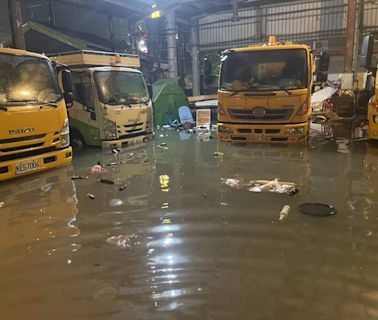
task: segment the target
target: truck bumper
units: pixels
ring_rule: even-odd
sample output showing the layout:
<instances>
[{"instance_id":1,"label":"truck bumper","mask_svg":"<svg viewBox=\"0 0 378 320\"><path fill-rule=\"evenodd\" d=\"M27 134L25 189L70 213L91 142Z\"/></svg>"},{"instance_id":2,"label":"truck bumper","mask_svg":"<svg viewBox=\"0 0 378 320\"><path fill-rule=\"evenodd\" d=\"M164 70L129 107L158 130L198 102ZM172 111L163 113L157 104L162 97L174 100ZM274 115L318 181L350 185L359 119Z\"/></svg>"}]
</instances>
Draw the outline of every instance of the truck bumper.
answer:
<instances>
[{"instance_id":1,"label":"truck bumper","mask_svg":"<svg viewBox=\"0 0 378 320\"><path fill-rule=\"evenodd\" d=\"M240 143L298 143L307 141L309 132L309 122L304 123L294 124L240 124L218 123L218 138L220 141Z\"/></svg>"},{"instance_id":2,"label":"truck bumper","mask_svg":"<svg viewBox=\"0 0 378 320\"><path fill-rule=\"evenodd\" d=\"M126 147L130 145L134 145L145 141L153 138L153 133L147 133L145 134L133 137L123 139L111 140L103 140L101 143L102 148L106 149L111 148L122 148Z\"/></svg>"},{"instance_id":3,"label":"truck bumper","mask_svg":"<svg viewBox=\"0 0 378 320\"><path fill-rule=\"evenodd\" d=\"M72 158L72 149L73 148L69 147L64 149L45 153L39 155L27 157L23 158L0 162L0 181L2 181L39 172L50 169L67 165L71 164ZM23 172L17 172L17 167L21 164L29 163L32 162L36 162L39 164L38 168L33 169L29 171Z\"/></svg>"}]
</instances>

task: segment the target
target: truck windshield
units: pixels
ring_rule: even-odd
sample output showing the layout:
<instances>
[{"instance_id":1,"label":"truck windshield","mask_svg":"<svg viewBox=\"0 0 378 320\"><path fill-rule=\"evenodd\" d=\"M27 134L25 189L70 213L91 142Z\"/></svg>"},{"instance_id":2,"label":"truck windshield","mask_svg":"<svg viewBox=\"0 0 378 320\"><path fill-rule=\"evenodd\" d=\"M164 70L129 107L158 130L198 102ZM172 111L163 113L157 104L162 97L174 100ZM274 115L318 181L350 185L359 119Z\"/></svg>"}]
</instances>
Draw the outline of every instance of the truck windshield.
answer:
<instances>
[{"instance_id":1,"label":"truck windshield","mask_svg":"<svg viewBox=\"0 0 378 320\"><path fill-rule=\"evenodd\" d=\"M49 61L43 58L5 54L0 54L0 104L10 105L49 103L55 103L61 99L61 94L54 71Z\"/></svg>"},{"instance_id":2,"label":"truck windshield","mask_svg":"<svg viewBox=\"0 0 378 320\"><path fill-rule=\"evenodd\" d=\"M307 56L306 50L302 49L287 49L283 50L274 50L242 52L232 52L224 56L222 60L220 89L232 91L264 91L275 90L275 91L307 88L309 82Z\"/></svg>"},{"instance_id":3,"label":"truck windshield","mask_svg":"<svg viewBox=\"0 0 378 320\"><path fill-rule=\"evenodd\" d=\"M111 105L117 105L137 103L146 103L150 100L148 93L142 74L136 72L118 71L97 71L94 75L95 81L99 94L99 98L101 102Z\"/></svg>"}]
</instances>

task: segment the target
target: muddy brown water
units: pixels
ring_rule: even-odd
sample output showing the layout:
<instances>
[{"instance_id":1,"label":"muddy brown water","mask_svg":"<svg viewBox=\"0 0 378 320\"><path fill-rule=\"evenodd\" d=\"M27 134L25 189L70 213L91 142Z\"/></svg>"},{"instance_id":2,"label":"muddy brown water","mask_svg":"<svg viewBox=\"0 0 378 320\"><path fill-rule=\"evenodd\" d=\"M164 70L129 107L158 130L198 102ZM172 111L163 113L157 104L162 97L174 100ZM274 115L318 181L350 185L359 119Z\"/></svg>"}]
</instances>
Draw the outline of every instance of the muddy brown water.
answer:
<instances>
[{"instance_id":1,"label":"muddy brown water","mask_svg":"<svg viewBox=\"0 0 378 320\"><path fill-rule=\"evenodd\" d=\"M377 208L378 146L362 142L352 142L343 136L337 136L319 127L308 146L243 146L218 143L216 139L200 142L197 136L169 130L158 130L154 141L135 148L127 149L117 156L93 148L77 154L72 166L0 184L0 201L5 203L0 209L0 318L6 320L29 319L92 319L325 319L378 319L378 212ZM294 197L280 194L249 192L249 180L275 178L296 183L301 191ZM339 210L335 216L323 218L307 216L298 212L297 205L308 201L330 203ZM107 172L97 175L90 174L88 169L98 161L105 163L124 161L121 165L107 167ZM279 221L280 210L287 204L292 208L285 221ZM225 184L225 179L239 179L239 186L231 187ZM73 174L89 176L84 180L70 180ZM100 178L116 181L114 185L99 183ZM224 153L223 158L213 156L216 151ZM158 146L167 142L167 151Z\"/></svg>"}]
</instances>

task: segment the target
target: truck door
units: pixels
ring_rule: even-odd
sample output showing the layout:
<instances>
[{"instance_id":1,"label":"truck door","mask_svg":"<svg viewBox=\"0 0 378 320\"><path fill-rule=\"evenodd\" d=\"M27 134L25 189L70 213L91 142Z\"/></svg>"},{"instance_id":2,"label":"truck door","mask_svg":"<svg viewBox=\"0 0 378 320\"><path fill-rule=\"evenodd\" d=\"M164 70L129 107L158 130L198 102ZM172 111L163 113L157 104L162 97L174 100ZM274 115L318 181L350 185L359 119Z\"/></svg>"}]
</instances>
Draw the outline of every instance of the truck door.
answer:
<instances>
[{"instance_id":1,"label":"truck door","mask_svg":"<svg viewBox=\"0 0 378 320\"><path fill-rule=\"evenodd\" d=\"M73 91L74 99L74 105L70 110L70 121L73 133L77 130L84 139L85 144L99 146L100 144L99 116L96 107L93 87L91 81L91 77L90 73L73 71L72 74Z\"/></svg>"}]
</instances>

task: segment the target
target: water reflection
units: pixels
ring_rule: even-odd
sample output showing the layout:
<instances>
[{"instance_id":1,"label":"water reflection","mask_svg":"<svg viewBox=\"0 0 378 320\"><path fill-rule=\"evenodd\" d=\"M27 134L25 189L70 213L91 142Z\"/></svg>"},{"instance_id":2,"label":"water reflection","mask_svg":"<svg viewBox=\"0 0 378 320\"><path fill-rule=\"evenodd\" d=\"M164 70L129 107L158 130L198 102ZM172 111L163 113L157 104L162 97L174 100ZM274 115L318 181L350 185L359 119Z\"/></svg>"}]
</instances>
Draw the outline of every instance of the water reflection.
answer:
<instances>
[{"instance_id":1,"label":"water reflection","mask_svg":"<svg viewBox=\"0 0 378 320\"><path fill-rule=\"evenodd\" d=\"M0 225L3 235L0 245L0 286L7 295L0 300L3 319L19 319L29 314L36 319L251 319L281 319L283 314L290 319L372 319L378 313L376 239L378 232L376 177L378 170L378 147L357 143L342 134L338 137L329 129L312 134L309 144L300 146L264 145L243 146L219 143L214 139L200 140L193 134L181 141L178 132L167 130L153 142L115 156L109 152L88 150L76 156L73 167L55 170L2 185L0 201L6 202L0 210ZM250 192L247 187L252 179L276 179L296 183L300 191L293 197L283 194ZM331 203L338 209L338 215L318 219L300 214L296 209L299 204L309 201ZM91 175L89 170L97 161L107 164L107 172ZM290 205L292 209L283 223L278 220L283 205ZM71 181L69 176L73 174L88 175L88 179ZM168 144L166 151L154 147L163 142ZM100 183L101 178L114 181L114 185ZM223 152L223 157L215 157L214 152ZM94 200L87 198L88 192L94 195Z\"/></svg>"}]
</instances>

